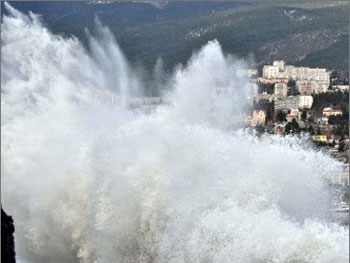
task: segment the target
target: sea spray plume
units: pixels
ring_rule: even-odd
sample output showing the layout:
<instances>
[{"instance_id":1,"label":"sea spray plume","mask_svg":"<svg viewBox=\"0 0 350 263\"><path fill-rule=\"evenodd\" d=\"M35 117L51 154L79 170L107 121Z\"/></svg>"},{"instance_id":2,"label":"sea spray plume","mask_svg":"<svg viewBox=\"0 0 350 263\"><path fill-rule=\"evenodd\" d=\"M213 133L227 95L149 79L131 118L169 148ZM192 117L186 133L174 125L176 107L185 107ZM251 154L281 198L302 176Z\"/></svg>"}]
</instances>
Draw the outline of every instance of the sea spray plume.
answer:
<instances>
[{"instance_id":1,"label":"sea spray plume","mask_svg":"<svg viewBox=\"0 0 350 263\"><path fill-rule=\"evenodd\" d=\"M101 125L100 121L106 124L115 120L113 112L105 105L101 108L95 106L96 95L105 90L104 85L106 76L75 38L65 39L53 35L41 25L36 15L24 16L7 4L6 5L11 15L4 17L2 41L2 68L6 68L2 73L2 89L3 93L2 102L2 153L7 153L2 160L2 170L13 169L17 182L9 185L10 191L14 193L20 191L17 196L25 196L32 205L30 209L27 203L17 202L16 207L23 212L19 216L27 217L32 214L28 220L20 220L19 224L24 221L22 232L23 238L31 240L23 250L35 251L40 250L44 246L50 247L58 246L54 251L42 249L39 257L46 262L53 258L59 258L64 262L72 262L76 255L72 259L72 250L79 246L78 257L87 257L84 248L84 242L79 233L84 226L81 216L85 216L86 205L79 205L79 194L90 179L85 180L74 175L76 158L86 155L86 150L89 146L89 140L84 137L94 130L98 130ZM67 176L72 179L67 180L73 182L75 178L80 178L78 186L74 188L77 194L74 198L69 198L69 191L62 197L68 199L71 205L67 207L66 203L58 204L56 210L46 216L42 216L49 207L44 204L54 204L55 197L61 191L63 186L73 188L66 184ZM36 228L42 225L53 226L45 220L59 220L60 215L72 215L67 224L63 224L54 232L49 233L48 228L40 230ZM74 146L68 138L72 138L79 133L82 141L75 141ZM68 248L59 246L64 243L56 240L73 240L67 243ZM82 167L77 170L88 176L89 171ZM52 234L58 238L49 243L47 239ZM29 166L21 165L22 162L31 159ZM3 181L6 185L8 173L4 172ZM52 188L56 183L59 187L53 192ZM121 121L122 112L117 116ZM81 194L81 198L86 200L85 195Z\"/></svg>"},{"instance_id":2,"label":"sea spray plume","mask_svg":"<svg viewBox=\"0 0 350 263\"><path fill-rule=\"evenodd\" d=\"M165 71L163 59L160 56L156 61L152 73L151 72L150 84L149 88L151 96L163 96L170 91L166 88L170 88L169 81L170 83L172 75L166 70Z\"/></svg>"},{"instance_id":3,"label":"sea spray plume","mask_svg":"<svg viewBox=\"0 0 350 263\"><path fill-rule=\"evenodd\" d=\"M217 40L210 42L199 51L193 55L185 69L180 68L175 72L174 87L176 87L169 100L174 104L174 109L171 113L181 115L181 118L174 116L182 121L187 121L191 123L207 124L211 124L218 127L230 127L234 125L242 124L242 117L247 100L248 86L248 79L244 74L240 74L240 70L248 67L243 61L235 60L231 57L223 54L221 47Z\"/></svg>"},{"instance_id":4,"label":"sea spray plume","mask_svg":"<svg viewBox=\"0 0 350 263\"><path fill-rule=\"evenodd\" d=\"M141 94L140 84L135 74L130 69L125 57L112 34L108 28L102 25L98 18L96 16L95 21L96 26L95 31L98 35L96 37L92 36L88 30L86 30L88 36L90 49L92 56L98 67L102 71L105 76L103 86L108 89L117 91L123 100L124 106L127 106L127 98L133 97Z\"/></svg>"},{"instance_id":5,"label":"sea spray plume","mask_svg":"<svg viewBox=\"0 0 350 263\"><path fill-rule=\"evenodd\" d=\"M21 262L275 262L345 262L349 260L348 241L348 229L328 222L324 214L330 195L322 177L336 168L336 163L330 158L305 146L305 138L286 137L256 138L241 130L228 130L235 111L228 101L239 104L245 93L240 89L247 84L236 70L242 66L223 54L217 41L211 42L194 55L188 65L175 73L168 105L162 106L153 114L136 114L124 108L110 106L102 101L97 107L90 91L103 89L104 71L74 38L67 39L54 36L38 22L33 24L31 18L13 12L11 17L4 16L3 23L1 65L10 69L2 72L2 140L2 201L16 222L16 250ZM98 74L88 75L85 70L97 70ZM25 92L26 96L35 99L26 101L20 92ZM227 86L232 91L221 97ZM44 31L44 42L40 37Z\"/></svg>"},{"instance_id":6,"label":"sea spray plume","mask_svg":"<svg viewBox=\"0 0 350 263\"><path fill-rule=\"evenodd\" d=\"M91 55L86 51L78 40L74 37L66 39L53 35L41 25L38 15L30 13L29 17L22 14L6 3L5 6L11 16L4 16L3 31L9 32L3 36L2 54L7 52L8 47L18 51L11 56L2 58L3 71L2 78L2 90L5 94L8 89L15 89L22 101L15 110L23 112L30 106L34 109L32 103L53 103L58 102L65 103L66 99L58 100L64 96L79 103L86 103L90 106L91 99L96 103L105 98L111 100L112 95L116 96L115 102L122 102L124 107L128 98L139 94L140 87L136 76L130 69L114 38L107 28L103 27L96 18L96 37L89 36L90 50ZM40 50L28 45L41 46Z\"/></svg>"}]
</instances>

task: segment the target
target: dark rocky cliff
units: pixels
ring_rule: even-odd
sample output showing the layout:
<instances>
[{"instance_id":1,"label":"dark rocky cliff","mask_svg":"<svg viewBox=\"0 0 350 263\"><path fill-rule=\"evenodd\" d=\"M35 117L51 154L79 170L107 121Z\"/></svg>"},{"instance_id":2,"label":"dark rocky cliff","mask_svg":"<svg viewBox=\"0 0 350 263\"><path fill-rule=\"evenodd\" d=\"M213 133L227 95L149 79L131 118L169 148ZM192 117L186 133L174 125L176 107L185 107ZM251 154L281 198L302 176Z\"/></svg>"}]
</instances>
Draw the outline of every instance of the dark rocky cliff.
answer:
<instances>
[{"instance_id":1,"label":"dark rocky cliff","mask_svg":"<svg viewBox=\"0 0 350 263\"><path fill-rule=\"evenodd\" d=\"M12 217L6 214L4 210L1 207L1 262L6 263L11 263L16 262L15 259L14 238L14 226Z\"/></svg>"}]
</instances>

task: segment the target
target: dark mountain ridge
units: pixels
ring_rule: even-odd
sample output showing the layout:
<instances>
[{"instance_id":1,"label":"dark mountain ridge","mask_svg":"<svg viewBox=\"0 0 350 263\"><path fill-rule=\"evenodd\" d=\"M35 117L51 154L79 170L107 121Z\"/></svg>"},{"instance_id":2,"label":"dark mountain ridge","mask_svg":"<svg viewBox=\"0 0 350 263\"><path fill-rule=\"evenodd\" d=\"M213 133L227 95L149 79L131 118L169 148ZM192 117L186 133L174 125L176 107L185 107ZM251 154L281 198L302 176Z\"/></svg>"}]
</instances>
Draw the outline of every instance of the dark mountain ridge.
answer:
<instances>
[{"instance_id":1,"label":"dark mountain ridge","mask_svg":"<svg viewBox=\"0 0 350 263\"><path fill-rule=\"evenodd\" d=\"M312 0L306 8L304 3L295 2L293 7L291 2L257 1L217 2L169 2L160 8L145 2L115 2L100 4L89 2L19 2L11 1L11 5L25 13L30 10L41 15L42 19L49 29L55 33L67 36L75 35L85 43L86 39L84 28L93 29L96 15L113 32L126 55L131 62L141 64L148 69L152 69L158 58L162 57L165 67L169 69L180 63L186 63L193 51L198 49L208 41L214 39L218 39L222 46L223 50L241 57L252 56L259 68L264 64L269 64L275 59L283 59L290 64L324 67L342 71L346 76L349 66L349 48L347 44L349 37L349 4L337 5L327 5L321 8L312 6Z\"/></svg>"}]
</instances>

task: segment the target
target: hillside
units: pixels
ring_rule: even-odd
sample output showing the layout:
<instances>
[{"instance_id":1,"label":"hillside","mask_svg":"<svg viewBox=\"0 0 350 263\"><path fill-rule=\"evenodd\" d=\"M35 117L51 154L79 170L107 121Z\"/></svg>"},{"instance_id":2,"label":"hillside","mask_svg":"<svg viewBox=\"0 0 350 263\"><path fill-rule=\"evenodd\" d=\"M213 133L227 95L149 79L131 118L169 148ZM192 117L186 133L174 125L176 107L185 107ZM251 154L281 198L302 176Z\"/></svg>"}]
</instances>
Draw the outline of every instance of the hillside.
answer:
<instances>
[{"instance_id":1,"label":"hillside","mask_svg":"<svg viewBox=\"0 0 350 263\"><path fill-rule=\"evenodd\" d=\"M225 51L240 56L253 56L258 67L275 59L284 59L289 63L308 66L320 66L340 70L346 75L349 67L349 50L348 46L349 32L349 5L340 4L325 2L321 5L316 1L307 3L286 1L266 1L204 2L172 2L159 6L152 5L148 3L114 2L107 4L93 4L89 2L11 2L13 6L25 12L31 11L42 14L42 19L53 32L68 35L77 35L84 43L85 39L84 27L93 30L95 16L99 17L102 23L110 27L130 61L135 63L142 64L147 68L151 69L158 57L162 57L165 65L170 68L179 63L185 63L193 51L203 45L209 40L218 39Z\"/></svg>"}]
</instances>

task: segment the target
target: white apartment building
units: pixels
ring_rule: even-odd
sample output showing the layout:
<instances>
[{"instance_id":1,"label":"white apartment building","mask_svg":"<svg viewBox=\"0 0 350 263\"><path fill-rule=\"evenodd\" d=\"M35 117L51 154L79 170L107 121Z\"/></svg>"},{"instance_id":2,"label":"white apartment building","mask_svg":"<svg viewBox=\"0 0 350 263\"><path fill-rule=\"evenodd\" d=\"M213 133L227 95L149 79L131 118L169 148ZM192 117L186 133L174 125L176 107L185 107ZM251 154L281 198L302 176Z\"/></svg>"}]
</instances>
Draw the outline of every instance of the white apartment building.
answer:
<instances>
[{"instance_id":1,"label":"white apartment building","mask_svg":"<svg viewBox=\"0 0 350 263\"><path fill-rule=\"evenodd\" d=\"M313 97L308 95L302 95L300 96L299 97L299 108L305 108L310 109L312 107L313 103Z\"/></svg>"},{"instance_id":2,"label":"white apartment building","mask_svg":"<svg viewBox=\"0 0 350 263\"><path fill-rule=\"evenodd\" d=\"M299 80L297 81L296 82L296 88L297 88L300 95L310 95L314 93L316 93L317 87L316 81L304 80Z\"/></svg>"},{"instance_id":3,"label":"white apartment building","mask_svg":"<svg viewBox=\"0 0 350 263\"><path fill-rule=\"evenodd\" d=\"M268 65L263 67L263 78L272 79L276 78L280 78L281 77L280 75L280 71L278 66L274 66Z\"/></svg>"},{"instance_id":4,"label":"white apartment building","mask_svg":"<svg viewBox=\"0 0 350 263\"><path fill-rule=\"evenodd\" d=\"M274 103L275 110L284 110L297 109L301 109L305 108L309 109L312 107L313 101L313 97L308 95L302 95L300 96L290 96L284 99L280 100L275 100L275 105Z\"/></svg>"},{"instance_id":5,"label":"white apartment building","mask_svg":"<svg viewBox=\"0 0 350 263\"><path fill-rule=\"evenodd\" d=\"M285 62L283 60L279 60L277 61L273 61L273 66L277 66L279 69L279 71L284 71L285 66Z\"/></svg>"},{"instance_id":6,"label":"white apartment building","mask_svg":"<svg viewBox=\"0 0 350 263\"><path fill-rule=\"evenodd\" d=\"M265 111L259 110L261 111L253 111L253 112L250 124L251 126L264 125L265 123L266 115Z\"/></svg>"},{"instance_id":7,"label":"white apartment building","mask_svg":"<svg viewBox=\"0 0 350 263\"><path fill-rule=\"evenodd\" d=\"M300 67L296 67L291 65L287 65L284 69L284 74L287 76L296 80L299 79L305 79L322 80L326 80L329 76L330 78L330 73L325 70L327 69L323 68L318 68Z\"/></svg>"},{"instance_id":8,"label":"white apartment building","mask_svg":"<svg viewBox=\"0 0 350 263\"><path fill-rule=\"evenodd\" d=\"M299 96L290 96L285 99L281 100L276 100L274 106L275 110L285 110L299 108Z\"/></svg>"},{"instance_id":9,"label":"white apartment building","mask_svg":"<svg viewBox=\"0 0 350 263\"><path fill-rule=\"evenodd\" d=\"M267 94L266 92L262 92L264 93L258 94L258 96L254 99L257 101L263 100L271 102L276 100L278 98L273 94Z\"/></svg>"},{"instance_id":10,"label":"white apartment building","mask_svg":"<svg viewBox=\"0 0 350 263\"><path fill-rule=\"evenodd\" d=\"M326 81L319 81L317 82L316 83L316 93L323 93L327 92L330 84L329 80L328 82Z\"/></svg>"},{"instance_id":11,"label":"white apartment building","mask_svg":"<svg viewBox=\"0 0 350 263\"><path fill-rule=\"evenodd\" d=\"M314 93L321 93L326 92L330 84L330 73L324 68L297 67L290 65L285 65L285 61L274 61L272 65L265 65L263 68L263 78L268 79L279 79L277 78L291 79L297 81L314 81L315 85Z\"/></svg>"},{"instance_id":12,"label":"white apartment building","mask_svg":"<svg viewBox=\"0 0 350 263\"><path fill-rule=\"evenodd\" d=\"M287 90L288 92L287 84L285 83L276 83L274 86L274 95L278 98L280 99L288 97L287 96Z\"/></svg>"}]
</instances>

